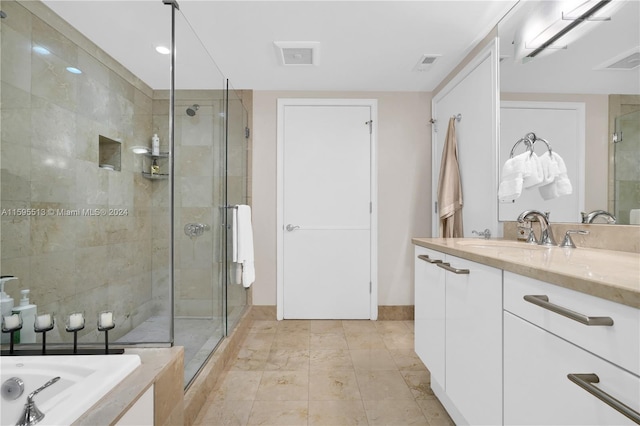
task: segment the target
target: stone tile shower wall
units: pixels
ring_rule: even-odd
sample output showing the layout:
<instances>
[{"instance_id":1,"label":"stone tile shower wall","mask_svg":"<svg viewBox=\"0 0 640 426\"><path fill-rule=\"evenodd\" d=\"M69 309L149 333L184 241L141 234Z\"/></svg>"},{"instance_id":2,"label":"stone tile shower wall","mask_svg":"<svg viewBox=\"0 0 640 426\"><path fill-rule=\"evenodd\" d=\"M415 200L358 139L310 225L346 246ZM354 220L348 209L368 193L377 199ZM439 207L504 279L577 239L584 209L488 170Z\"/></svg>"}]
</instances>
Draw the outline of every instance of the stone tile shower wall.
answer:
<instances>
[{"instance_id":1,"label":"stone tile shower wall","mask_svg":"<svg viewBox=\"0 0 640 426\"><path fill-rule=\"evenodd\" d=\"M38 2L20 4L14 1L2 1L2 9L9 17L2 20L2 79L1 204L1 273L19 276L19 284L6 287L17 305L21 288L31 288L31 302L37 304L39 313L52 312L56 314L57 328L49 333L51 341L68 341L71 337L64 331L63 318L71 312L85 311L88 326L81 333L81 341L97 341L95 321L100 310L113 310L117 327L111 334L116 339L149 317L158 313L169 297L168 245L153 245L169 237L168 188L165 182L152 181L142 177L143 158L131 152L132 145L149 145L154 129L152 123L152 90L65 23L50 14L45 21L36 15L50 13ZM121 143L121 171L110 171L99 167L99 134ZM46 47L50 54L42 55L32 49L36 46ZM66 72L67 65L84 71L77 75ZM32 208L35 216L18 215ZM166 142L168 134L165 130L159 136ZM89 210L98 212L99 216L89 216ZM165 268L154 269L154 262ZM54 26L74 39L69 39Z\"/></svg>"},{"instance_id":2,"label":"stone tile shower wall","mask_svg":"<svg viewBox=\"0 0 640 426\"><path fill-rule=\"evenodd\" d=\"M224 104L222 91L206 90L193 91L185 90L176 90L175 127L175 212L175 292L174 307L176 317L201 318L222 318L222 294L220 284L222 280L222 227L220 206L224 205L224 172L222 160L224 156ZM158 129L168 129L168 119L166 112L169 106L166 92L155 92L153 126ZM184 233L184 227L189 223L202 223L210 227L203 235L191 238ZM156 250L169 250L169 240L166 236L160 242L161 235L154 232ZM186 115L186 108L198 103L199 108L195 116ZM154 259L154 270L157 265Z\"/></svg>"}]
</instances>

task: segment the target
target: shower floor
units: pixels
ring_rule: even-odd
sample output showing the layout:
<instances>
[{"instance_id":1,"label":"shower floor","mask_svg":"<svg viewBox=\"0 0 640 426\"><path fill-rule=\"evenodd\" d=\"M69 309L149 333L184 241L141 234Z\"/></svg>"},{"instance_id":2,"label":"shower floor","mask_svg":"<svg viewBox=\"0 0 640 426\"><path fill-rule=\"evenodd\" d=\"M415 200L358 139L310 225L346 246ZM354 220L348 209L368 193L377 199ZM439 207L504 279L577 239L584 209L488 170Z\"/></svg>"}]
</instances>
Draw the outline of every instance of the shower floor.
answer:
<instances>
[{"instance_id":1,"label":"shower floor","mask_svg":"<svg viewBox=\"0 0 640 426\"><path fill-rule=\"evenodd\" d=\"M174 328L174 346L184 346L184 387L190 382L212 352L223 336L222 320L218 318L213 319L201 318L176 318ZM148 343L169 342L169 318L156 316L150 318L116 341L120 343Z\"/></svg>"}]
</instances>

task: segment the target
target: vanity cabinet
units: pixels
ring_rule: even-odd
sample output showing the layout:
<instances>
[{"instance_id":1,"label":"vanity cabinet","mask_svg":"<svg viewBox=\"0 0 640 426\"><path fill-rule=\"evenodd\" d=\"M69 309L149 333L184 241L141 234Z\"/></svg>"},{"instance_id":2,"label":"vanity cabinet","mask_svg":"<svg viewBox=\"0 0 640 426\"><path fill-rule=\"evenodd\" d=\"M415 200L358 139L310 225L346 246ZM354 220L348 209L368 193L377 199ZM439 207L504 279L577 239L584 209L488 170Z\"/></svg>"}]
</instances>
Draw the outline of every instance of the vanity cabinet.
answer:
<instances>
[{"instance_id":1,"label":"vanity cabinet","mask_svg":"<svg viewBox=\"0 0 640 426\"><path fill-rule=\"evenodd\" d=\"M415 352L429 369L432 386L434 382L444 389L446 384L445 377L445 269L435 267L435 263L444 261L445 255L435 251L415 246L415 306L414 310L415 338Z\"/></svg>"},{"instance_id":2,"label":"vanity cabinet","mask_svg":"<svg viewBox=\"0 0 640 426\"><path fill-rule=\"evenodd\" d=\"M637 309L512 273L504 272L504 423L509 425L526 424L553 425L562 424L591 425L610 425L635 424L632 420L587 391L570 379L569 375L595 375L581 382L582 386L604 392L636 412L640 412L640 378L637 373L640 368L640 313ZM598 383L589 383L596 375Z\"/></svg>"},{"instance_id":3,"label":"vanity cabinet","mask_svg":"<svg viewBox=\"0 0 640 426\"><path fill-rule=\"evenodd\" d=\"M528 322L517 316L505 311L504 318L504 425L616 425L635 424L632 420L624 416L567 378L569 374L596 374L600 382L592 385L624 404L636 410L640 404L640 379L626 371L539 327Z\"/></svg>"},{"instance_id":4,"label":"vanity cabinet","mask_svg":"<svg viewBox=\"0 0 640 426\"><path fill-rule=\"evenodd\" d=\"M415 321L416 351L432 374L432 387L456 423L483 424L502 424L502 270L416 246L415 301Z\"/></svg>"}]
</instances>

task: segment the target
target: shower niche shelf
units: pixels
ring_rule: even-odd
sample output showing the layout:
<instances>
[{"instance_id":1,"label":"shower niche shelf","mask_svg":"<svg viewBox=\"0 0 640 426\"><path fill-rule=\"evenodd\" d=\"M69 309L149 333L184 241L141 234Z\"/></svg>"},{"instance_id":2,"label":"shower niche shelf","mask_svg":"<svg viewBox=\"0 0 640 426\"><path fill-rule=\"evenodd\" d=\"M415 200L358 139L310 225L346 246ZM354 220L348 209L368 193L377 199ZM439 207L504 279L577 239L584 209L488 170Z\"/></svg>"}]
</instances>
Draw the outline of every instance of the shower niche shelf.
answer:
<instances>
[{"instance_id":1,"label":"shower niche shelf","mask_svg":"<svg viewBox=\"0 0 640 426\"><path fill-rule=\"evenodd\" d=\"M168 173L155 173L153 174L149 172L142 171L142 176L148 179L153 180L159 180L168 179L169 175Z\"/></svg>"},{"instance_id":2,"label":"shower niche shelf","mask_svg":"<svg viewBox=\"0 0 640 426\"><path fill-rule=\"evenodd\" d=\"M142 170L144 171L141 172L143 177L151 180L159 180L168 179L169 173L160 172L160 171L153 173ZM152 154L151 152L148 152L141 154L145 157L151 159L155 162L160 159L167 159L169 156L169 152L161 152L157 154ZM143 169L151 170L152 164L149 163L149 161L143 161ZM160 170L167 166L163 162L158 165Z\"/></svg>"}]
</instances>

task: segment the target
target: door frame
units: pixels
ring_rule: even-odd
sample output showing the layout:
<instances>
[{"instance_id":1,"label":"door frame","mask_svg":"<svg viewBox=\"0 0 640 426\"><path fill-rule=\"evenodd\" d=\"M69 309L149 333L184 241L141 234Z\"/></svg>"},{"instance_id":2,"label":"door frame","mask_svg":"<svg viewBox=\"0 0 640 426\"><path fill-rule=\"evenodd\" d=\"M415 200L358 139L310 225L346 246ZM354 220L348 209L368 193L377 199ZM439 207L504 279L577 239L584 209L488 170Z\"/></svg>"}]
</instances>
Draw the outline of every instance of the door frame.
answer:
<instances>
[{"instance_id":1,"label":"door frame","mask_svg":"<svg viewBox=\"0 0 640 426\"><path fill-rule=\"evenodd\" d=\"M370 304L370 320L376 320L378 313L378 281L377 272L378 244L377 240L378 228L377 179L377 99L345 99L293 98L278 98L277 103L277 193L276 197L277 209L276 229L277 239L276 308L278 321L284 319L284 248L283 243L284 221L284 172L283 168L284 162L284 141L285 107L290 106L369 106L371 113L371 144L370 167L370 199L372 204L370 230L370 273L371 281Z\"/></svg>"}]
</instances>

